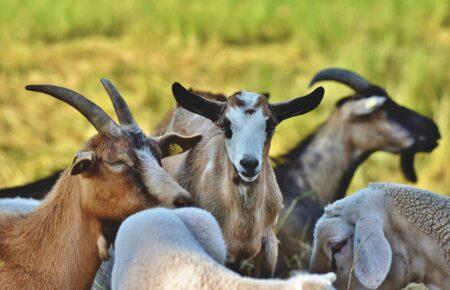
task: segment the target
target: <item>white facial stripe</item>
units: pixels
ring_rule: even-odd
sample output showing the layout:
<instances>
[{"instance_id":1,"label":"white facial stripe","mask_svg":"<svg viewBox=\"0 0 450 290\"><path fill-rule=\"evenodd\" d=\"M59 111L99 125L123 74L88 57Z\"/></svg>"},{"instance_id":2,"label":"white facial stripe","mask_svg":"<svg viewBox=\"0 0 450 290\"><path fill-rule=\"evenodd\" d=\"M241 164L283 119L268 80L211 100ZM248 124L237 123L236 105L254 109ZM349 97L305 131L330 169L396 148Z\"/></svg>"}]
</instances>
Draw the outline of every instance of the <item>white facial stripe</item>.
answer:
<instances>
[{"instance_id":1,"label":"white facial stripe","mask_svg":"<svg viewBox=\"0 0 450 290\"><path fill-rule=\"evenodd\" d=\"M258 100L259 96L259 94L251 92L243 91L241 91L240 95L236 97L239 99L244 103L248 110L251 107L255 106Z\"/></svg>"},{"instance_id":2,"label":"white facial stripe","mask_svg":"<svg viewBox=\"0 0 450 290\"><path fill-rule=\"evenodd\" d=\"M137 156L143 165L141 175L143 181L149 192L155 195L163 203L160 205L172 207L174 198L179 194L184 191L180 186L159 164L154 156L149 149L142 150L135 150Z\"/></svg>"},{"instance_id":3,"label":"white facial stripe","mask_svg":"<svg viewBox=\"0 0 450 290\"><path fill-rule=\"evenodd\" d=\"M226 139L227 154L243 180L250 182L256 179L261 169L263 151L267 136L266 133L266 123L267 117L264 115L261 107L257 108L254 107L259 95L252 93L245 93L243 101L252 105L249 106L238 106L232 107L227 111L226 116L229 120L231 124L232 135L230 139ZM254 171L255 175L249 178L242 175L247 170L241 165L240 161L246 157L257 159L258 164ZM245 112L249 109L255 110L250 114Z\"/></svg>"}]
</instances>

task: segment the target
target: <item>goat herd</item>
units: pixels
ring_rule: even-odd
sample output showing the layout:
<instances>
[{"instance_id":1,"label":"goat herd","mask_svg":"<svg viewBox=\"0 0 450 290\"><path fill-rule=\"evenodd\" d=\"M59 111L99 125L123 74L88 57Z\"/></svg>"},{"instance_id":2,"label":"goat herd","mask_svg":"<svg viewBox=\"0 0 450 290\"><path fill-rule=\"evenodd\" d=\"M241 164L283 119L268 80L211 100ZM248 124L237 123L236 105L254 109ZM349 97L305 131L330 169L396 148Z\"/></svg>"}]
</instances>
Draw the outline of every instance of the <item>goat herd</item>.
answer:
<instances>
[{"instance_id":1,"label":"goat herd","mask_svg":"<svg viewBox=\"0 0 450 290\"><path fill-rule=\"evenodd\" d=\"M374 152L383 151L401 155L401 168L406 178L415 182L414 157L417 152L432 152L440 137L439 130L432 120L396 103L385 90L354 73L343 69L325 69L314 76L310 85L329 80L345 84L354 90L354 95L339 100L333 113L315 132L283 156L273 160L274 169L268 156L275 127L285 120L314 110L323 98L324 90L321 86L309 94L281 103L269 103L269 95L242 91L229 96L185 89L180 83L173 83L172 92L179 106L158 126L153 136L149 137L140 129L125 101L112 83L102 78L102 83L113 104L118 120L118 124L98 106L75 91L51 85L29 85L25 89L50 95L76 108L99 132L85 143L68 169L32 184L0 190L0 289L181 289L335 289L400 289L411 283L423 283L429 290L450 289L450 198L401 184L374 183L346 198L345 194L355 170Z\"/></svg>"}]
</instances>

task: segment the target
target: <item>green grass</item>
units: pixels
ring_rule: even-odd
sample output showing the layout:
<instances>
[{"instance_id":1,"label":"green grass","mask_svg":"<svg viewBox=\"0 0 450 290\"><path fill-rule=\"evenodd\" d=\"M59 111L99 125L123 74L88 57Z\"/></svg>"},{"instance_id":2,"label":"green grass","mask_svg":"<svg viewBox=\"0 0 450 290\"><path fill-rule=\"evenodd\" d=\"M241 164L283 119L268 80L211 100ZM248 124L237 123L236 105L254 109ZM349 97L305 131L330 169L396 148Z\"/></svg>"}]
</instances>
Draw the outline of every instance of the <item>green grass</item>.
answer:
<instances>
[{"instance_id":1,"label":"green grass","mask_svg":"<svg viewBox=\"0 0 450 290\"><path fill-rule=\"evenodd\" d=\"M450 168L448 164L450 123L450 5L448 1L394 1L390 0L368 1L345 0L335 1L264 1L260 0L238 1L143 1L58 1L0 0L0 186L15 185L47 174L58 168L68 166L74 153L94 131L82 116L66 105L42 95L23 91L24 85L31 83L50 83L66 86L82 92L112 113L112 109L99 81L102 76L110 78L125 95L142 127L150 131L174 103L170 91L171 82L178 81L197 88L229 93L242 89L271 92L274 101L289 98L308 92L307 83L315 72L329 66L345 67L358 72L374 82L383 85L397 101L434 118L440 127L443 139L438 149L430 155L421 155L417 163L419 186L450 195ZM279 127L273 142L272 155L282 154L328 117L337 99L350 91L346 87L325 83L327 91L324 103L313 113L287 121ZM352 183L353 190L373 180L405 182L400 173L397 156L377 152L359 169Z\"/></svg>"}]
</instances>

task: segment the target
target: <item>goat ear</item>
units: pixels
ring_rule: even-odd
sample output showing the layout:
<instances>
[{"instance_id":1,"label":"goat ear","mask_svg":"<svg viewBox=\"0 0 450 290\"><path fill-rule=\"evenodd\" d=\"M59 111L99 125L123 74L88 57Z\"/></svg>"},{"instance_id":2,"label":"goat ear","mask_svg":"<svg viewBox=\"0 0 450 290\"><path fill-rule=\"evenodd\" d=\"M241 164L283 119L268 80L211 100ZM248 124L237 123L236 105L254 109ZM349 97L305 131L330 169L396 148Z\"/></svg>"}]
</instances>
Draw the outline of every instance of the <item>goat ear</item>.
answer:
<instances>
[{"instance_id":1,"label":"goat ear","mask_svg":"<svg viewBox=\"0 0 450 290\"><path fill-rule=\"evenodd\" d=\"M323 87L319 87L311 93L305 96L296 98L288 101L279 103L271 104L270 107L272 110L278 123L286 119L299 115L307 113L316 108L320 104L322 100L324 95L324 91Z\"/></svg>"},{"instance_id":2,"label":"goat ear","mask_svg":"<svg viewBox=\"0 0 450 290\"><path fill-rule=\"evenodd\" d=\"M360 117L367 116L378 110L386 101L386 97L380 96L371 96L371 97L358 100L353 102L353 103L351 107L351 114L350 112L351 117Z\"/></svg>"},{"instance_id":3,"label":"goat ear","mask_svg":"<svg viewBox=\"0 0 450 290\"><path fill-rule=\"evenodd\" d=\"M95 153L91 151L78 151L75 156L72 163L70 170L70 174L72 175L76 175L82 173L84 173L92 169L95 159Z\"/></svg>"},{"instance_id":4,"label":"goat ear","mask_svg":"<svg viewBox=\"0 0 450 290\"><path fill-rule=\"evenodd\" d=\"M269 100L270 96L270 93L266 92L260 94L266 98L266 100Z\"/></svg>"},{"instance_id":5,"label":"goat ear","mask_svg":"<svg viewBox=\"0 0 450 290\"><path fill-rule=\"evenodd\" d=\"M173 133L169 133L158 138L157 142L162 153L162 158L179 154L185 152L193 147L202 139L202 135L184 136Z\"/></svg>"},{"instance_id":6,"label":"goat ear","mask_svg":"<svg viewBox=\"0 0 450 290\"><path fill-rule=\"evenodd\" d=\"M355 270L355 275L360 282L366 287L370 289L377 289L385 279L390 269L392 260L392 250L389 243L384 234L383 229L383 222L372 216L367 216L357 220L355 228L354 246Z\"/></svg>"},{"instance_id":7,"label":"goat ear","mask_svg":"<svg viewBox=\"0 0 450 290\"><path fill-rule=\"evenodd\" d=\"M175 82L172 86L172 91L175 98L179 105L190 112L198 114L209 119L214 122L218 121L225 105L224 103L217 101L207 99L186 89L179 83Z\"/></svg>"}]
</instances>

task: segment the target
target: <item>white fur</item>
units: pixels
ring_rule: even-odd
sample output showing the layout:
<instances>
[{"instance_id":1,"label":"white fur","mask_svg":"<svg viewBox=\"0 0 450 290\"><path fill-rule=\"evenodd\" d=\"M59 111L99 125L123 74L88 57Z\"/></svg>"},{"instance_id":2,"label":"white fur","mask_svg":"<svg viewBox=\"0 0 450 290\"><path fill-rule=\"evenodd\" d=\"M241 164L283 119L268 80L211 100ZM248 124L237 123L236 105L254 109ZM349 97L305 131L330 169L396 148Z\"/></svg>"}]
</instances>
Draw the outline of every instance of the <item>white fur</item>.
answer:
<instances>
[{"instance_id":1,"label":"white fur","mask_svg":"<svg viewBox=\"0 0 450 290\"><path fill-rule=\"evenodd\" d=\"M242 277L223 266L226 256L225 243L218 223L208 212L195 208L188 208L172 210L160 208L140 212L126 219L119 230L116 241L116 254L112 277L112 289L305 289L333 289L331 285L335 278L335 274L317 275L300 274L288 280L261 280Z\"/></svg>"},{"instance_id":2,"label":"white fur","mask_svg":"<svg viewBox=\"0 0 450 290\"><path fill-rule=\"evenodd\" d=\"M174 193L178 192L180 195L184 193L188 196L185 190L181 188L179 184L164 170L163 170L153 154L151 153L149 149L144 150L136 150L136 154L144 166L140 167L144 170L142 177L144 183L148 189L152 191L152 193L156 193L155 191L160 194L157 195L161 202L161 204L169 205L172 201L173 197L178 195L166 194L169 193ZM164 200L165 197L168 200Z\"/></svg>"},{"instance_id":3,"label":"white fur","mask_svg":"<svg viewBox=\"0 0 450 290\"><path fill-rule=\"evenodd\" d=\"M30 211L36 208L40 205L40 201L34 199L28 198L22 198L19 197L15 198L1 198L0 201L0 213L25 213Z\"/></svg>"},{"instance_id":4,"label":"white fur","mask_svg":"<svg viewBox=\"0 0 450 290\"><path fill-rule=\"evenodd\" d=\"M262 108L255 108L254 106L259 96L258 94L249 92L241 92L241 94L238 98L244 102L246 106L235 106L230 108L225 115L231 122L232 137L225 142L228 156L231 161L237 170L241 178L248 182L254 181L258 176L261 170L263 150L266 140L266 122L267 118L263 113ZM242 175L245 170L241 165L240 162L245 156L257 159L258 163L255 176L249 178ZM255 110L255 112L251 114L246 114L245 111L249 109Z\"/></svg>"}]
</instances>

